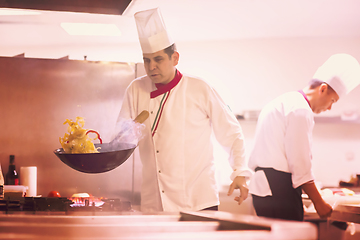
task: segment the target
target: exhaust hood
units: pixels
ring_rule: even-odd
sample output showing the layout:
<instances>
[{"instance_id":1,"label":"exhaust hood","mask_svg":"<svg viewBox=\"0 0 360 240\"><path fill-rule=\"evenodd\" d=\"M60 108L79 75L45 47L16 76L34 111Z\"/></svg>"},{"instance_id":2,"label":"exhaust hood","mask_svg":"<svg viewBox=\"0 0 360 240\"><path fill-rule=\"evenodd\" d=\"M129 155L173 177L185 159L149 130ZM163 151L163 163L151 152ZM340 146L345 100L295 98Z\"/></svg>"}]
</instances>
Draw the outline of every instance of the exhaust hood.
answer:
<instances>
[{"instance_id":1,"label":"exhaust hood","mask_svg":"<svg viewBox=\"0 0 360 240\"><path fill-rule=\"evenodd\" d=\"M77 12L88 13L103 14L122 15L125 10L130 4L131 0L75 0L63 0L61 1L55 0L0 0L0 8L11 8L22 9L41 10L56 11Z\"/></svg>"}]
</instances>

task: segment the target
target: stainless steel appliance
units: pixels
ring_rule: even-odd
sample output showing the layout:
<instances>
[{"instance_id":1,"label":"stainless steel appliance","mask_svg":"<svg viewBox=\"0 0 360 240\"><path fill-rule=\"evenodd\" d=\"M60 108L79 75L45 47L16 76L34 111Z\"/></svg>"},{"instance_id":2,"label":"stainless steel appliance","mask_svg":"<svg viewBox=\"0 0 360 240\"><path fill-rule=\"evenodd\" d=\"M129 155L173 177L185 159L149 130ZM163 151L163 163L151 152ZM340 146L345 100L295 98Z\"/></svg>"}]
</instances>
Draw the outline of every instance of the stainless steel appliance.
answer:
<instances>
[{"instance_id":1,"label":"stainless steel appliance","mask_svg":"<svg viewBox=\"0 0 360 240\"><path fill-rule=\"evenodd\" d=\"M109 171L98 174L85 174L71 168L58 159L53 150L61 147L59 140L67 131L67 126L63 124L66 119L74 119L79 116L85 119L85 129L94 129L100 133L105 144L112 139L124 93L126 88L133 79L144 74L142 64L118 62L100 62L63 59L45 59L18 57L0 57L0 101L7 104L0 104L0 111L4 117L0 119L0 124L3 128L0 137L3 151L1 153L4 160L11 154L17 155L17 167L28 166L37 166L37 195L47 196L49 192L55 190L63 196L70 197L73 193L86 192L98 196L105 196L111 198L125 198L135 204L140 204L141 164L132 154L121 166ZM98 171L104 167L91 163L90 171ZM7 162L2 164L3 169L7 169ZM113 165L105 165L110 169ZM93 141L98 144L98 139ZM104 160L101 164L107 164Z\"/></svg>"},{"instance_id":2,"label":"stainless steel appliance","mask_svg":"<svg viewBox=\"0 0 360 240\"><path fill-rule=\"evenodd\" d=\"M150 214L142 213L133 209L130 203L116 199L102 199L103 204L99 205L92 199L81 199L82 204L75 204L76 201L65 198L25 198L14 201L1 201L0 224L0 239L141 239L224 239L265 239L270 240L293 239L317 239L317 229L314 224L306 222L297 222L267 219L249 215L232 214L227 212L213 211L168 213L161 212Z\"/></svg>"}]
</instances>

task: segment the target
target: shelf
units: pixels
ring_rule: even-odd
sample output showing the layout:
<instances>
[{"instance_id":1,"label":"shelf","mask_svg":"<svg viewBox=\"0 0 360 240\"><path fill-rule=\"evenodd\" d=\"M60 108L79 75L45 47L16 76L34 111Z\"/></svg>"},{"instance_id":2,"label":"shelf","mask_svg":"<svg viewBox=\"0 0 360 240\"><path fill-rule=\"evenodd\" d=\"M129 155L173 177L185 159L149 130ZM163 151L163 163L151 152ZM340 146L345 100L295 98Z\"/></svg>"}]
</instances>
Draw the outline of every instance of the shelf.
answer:
<instances>
[{"instance_id":1,"label":"shelf","mask_svg":"<svg viewBox=\"0 0 360 240\"><path fill-rule=\"evenodd\" d=\"M320 123L345 124L360 124L360 119L352 120L345 120L341 118L341 116L331 116L326 117L325 116L321 117L314 117L315 124L316 123ZM238 121L242 121L257 122L257 119L255 118L245 118L244 115L236 115L236 117Z\"/></svg>"},{"instance_id":2,"label":"shelf","mask_svg":"<svg viewBox=\"0 0 360 240\"><path fill-rule=\"evenodd\" d=\"M331 117L314 117L315 123L330 123L347 124L360 124L360 119L352 120L345 120L340 117L342 116L335 116Z\"/></svg>"}]
</instances>

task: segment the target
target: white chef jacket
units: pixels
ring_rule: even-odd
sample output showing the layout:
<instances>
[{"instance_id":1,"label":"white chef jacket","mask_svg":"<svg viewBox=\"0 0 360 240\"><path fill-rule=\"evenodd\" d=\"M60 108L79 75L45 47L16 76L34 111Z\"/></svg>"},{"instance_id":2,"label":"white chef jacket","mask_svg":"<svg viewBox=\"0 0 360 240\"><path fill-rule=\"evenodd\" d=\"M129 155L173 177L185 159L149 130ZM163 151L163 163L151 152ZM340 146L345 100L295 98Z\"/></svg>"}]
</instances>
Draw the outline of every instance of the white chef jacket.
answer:
<instances>
[{"instance_id":1,"label":"white chef jacket","mask_svg":"<svg viewBox=\"0 0 360 240\"><path fill-rule=\"evenodd\" d=\"M295 91L284 94L267 104L260 113L256 129L253 149L249 158L249 167L254 171L256 167L269 168L273 168L280 171L291 173L292 177L293 187L296 188L309 181L314 180L311 164L312 158L311 148L312 144L312 132L314 125L314 115L305 96L300 92ZM258 196L271 196L272 194L266 177L264 171L260 170L255 172L250 181L249 190L250 193Z\"/></svg>"},{"instance_id":2,"label":"white chef jacket","mask_svg":"<svg viewBox=\"0 0 360 240\"><path fill-rule=\"evenodd\" d=\"M143 165L143 174L141 196L141 210L148 212L164 211L171 212L177 212L181 210L191 210L195 211L219 204L218 193L215 176L215 170L211 137L212 129L216 138L229 154L233 169L232 180L236 176L251 176L251 172L248 168L245 159L244 142L242 130L234 115L220 97L217 92L204 81L198 78L187 76L182 76L178 70L176 76L170 83L158 89L147 75L134 80L127 88L119 118L135 118L142 110L148 110L150 114L149 118L145 121L145 135L139 142L140 157Z\"/></svg>"}]
</instances>

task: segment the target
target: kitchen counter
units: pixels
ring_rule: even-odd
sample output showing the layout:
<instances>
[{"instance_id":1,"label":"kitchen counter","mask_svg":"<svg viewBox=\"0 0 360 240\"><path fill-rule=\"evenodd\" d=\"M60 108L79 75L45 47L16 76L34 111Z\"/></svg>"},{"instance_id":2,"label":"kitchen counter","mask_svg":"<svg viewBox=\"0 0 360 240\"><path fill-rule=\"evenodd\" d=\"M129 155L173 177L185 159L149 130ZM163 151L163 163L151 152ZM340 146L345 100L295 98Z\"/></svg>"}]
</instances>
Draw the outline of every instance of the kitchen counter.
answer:
<instances>
[{"instance_id":1,"label":"kitchen counter","mask_svg":"<svg viewBox=\"0 0 360 240\"><path fill-rule=\"evenodd\" d=\"M125 212L115 215L94 215L82 213L70 214L45 212L41 214L37 213L33 213L15 212L6 214L5 212L0 213L0 239L115 239L179 239L220 239L224 240L233 239L252 239L282 240L289 239L295 240L298 239L317 239L317 229L314 224L306 222L298 222L268 219L249 215L234 214L226 212L216 211L203 211L201 212L163 213L151 214L144 214L140 212Z\"/></svg>"},{"instance_id":2,"label":"kitchen counter","mask_svg":"<svg viewBox=\"0 0 360 240\"><path fill-rule=\"evenodd\" d=\"M305 213L304 220L311 223L315 224L318 228L318 240L356 240L360 239L360 226L359 222L360 218L360 205L345 205L339 204L334 210L330 218L326 219L320 219L317 213Z\"/></svg>"},{"instance_id":3,"label":"kitchen counter","mask_svg":"<svg viewBox=\"0 0 360 240\"><path fill-rule=\"evenodd\" d=\"M360 224L360 204L338 204L340 205L336 206L332 214L331 219L334 220L347 222L351 222Z\"/></svg>"}]
</instances>

